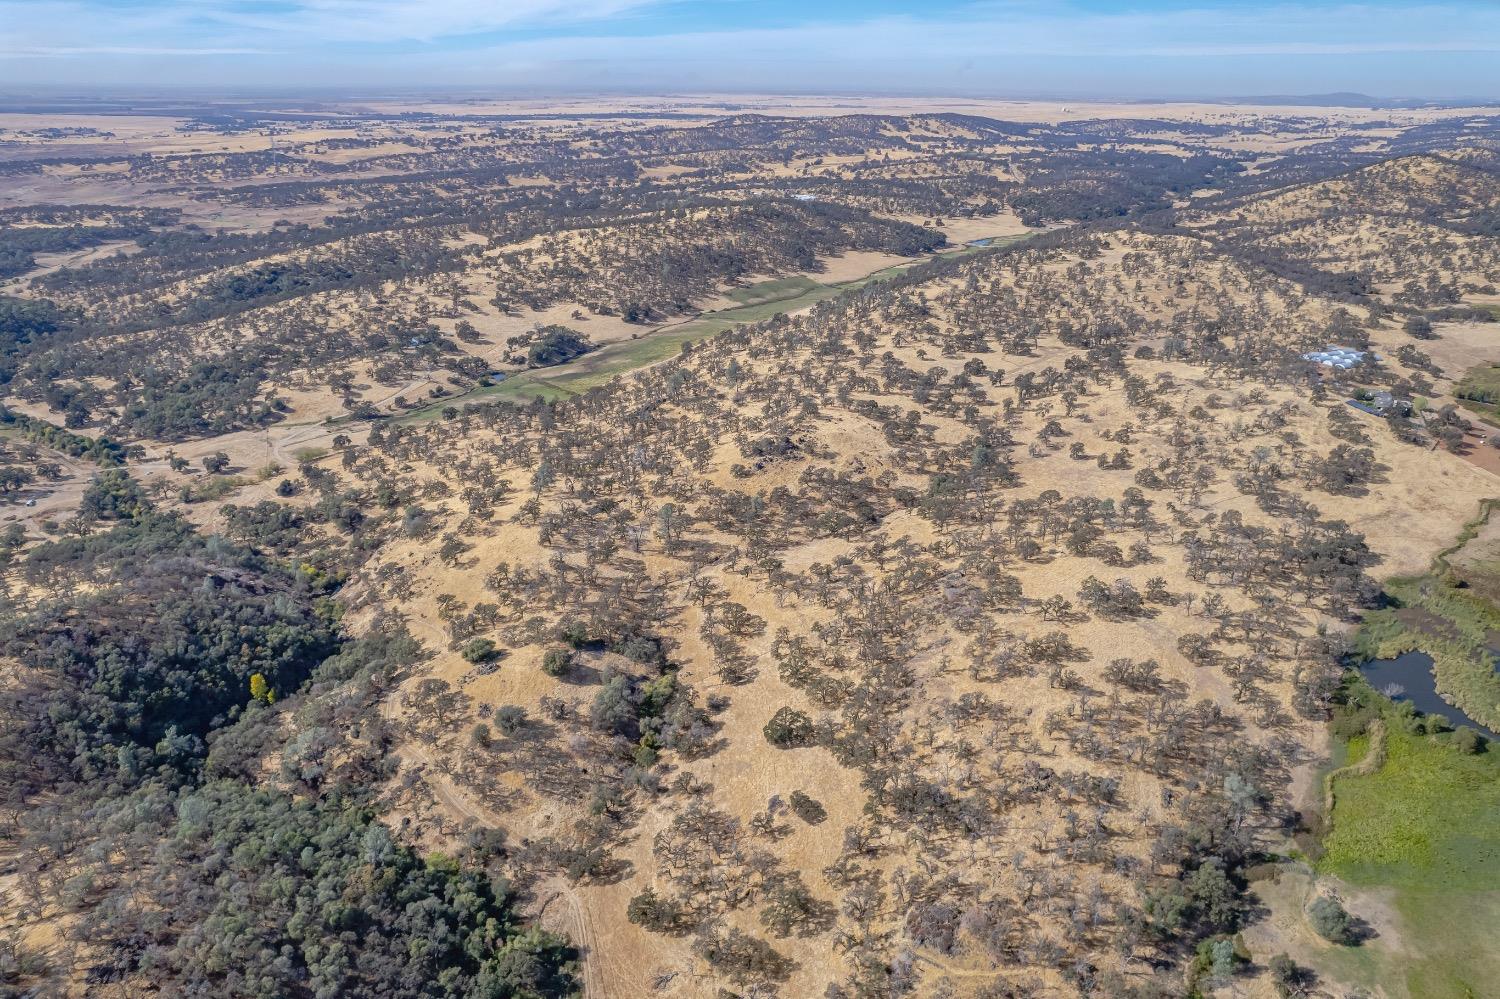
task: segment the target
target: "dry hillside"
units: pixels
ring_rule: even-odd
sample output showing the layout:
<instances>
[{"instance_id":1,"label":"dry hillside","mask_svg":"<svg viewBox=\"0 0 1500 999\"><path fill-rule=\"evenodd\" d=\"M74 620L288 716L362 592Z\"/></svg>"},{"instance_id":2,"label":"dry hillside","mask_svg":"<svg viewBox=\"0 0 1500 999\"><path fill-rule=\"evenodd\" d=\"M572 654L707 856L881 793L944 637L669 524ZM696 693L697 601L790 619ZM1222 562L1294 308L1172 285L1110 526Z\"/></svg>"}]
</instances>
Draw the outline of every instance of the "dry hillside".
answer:
<instances>
[{"instance_id":1,"label":"dry hillside","mask_svg":"<svg viewBox=\"0 0 1500 999\"><path fill-rule=\"evenodd\" d=\"M1473 371L1496 357L1497 118L1444 113L1034 111L1013 121L942 108L845 114L791 100L776 114L686 103L442 109L417 117L360 106L286 127L248 107L69 133L52 146L11 135L0 219L0 500L0 724L0 995L469 996L702 999L1260 996L1341 995L1357 983L1336 960L1289 980L1273 953L1309 954L1300 907L1260 885L1268 868L1320 834L1331 714L1348 703L1350 637L1399 576L1421 576L1495 490L1495 405ZM1488 679L1454 695L1472 717L1500 726ZM1369 352L1347 372L1303 359L1333 343Z\"/></svg>"}]
</instances>

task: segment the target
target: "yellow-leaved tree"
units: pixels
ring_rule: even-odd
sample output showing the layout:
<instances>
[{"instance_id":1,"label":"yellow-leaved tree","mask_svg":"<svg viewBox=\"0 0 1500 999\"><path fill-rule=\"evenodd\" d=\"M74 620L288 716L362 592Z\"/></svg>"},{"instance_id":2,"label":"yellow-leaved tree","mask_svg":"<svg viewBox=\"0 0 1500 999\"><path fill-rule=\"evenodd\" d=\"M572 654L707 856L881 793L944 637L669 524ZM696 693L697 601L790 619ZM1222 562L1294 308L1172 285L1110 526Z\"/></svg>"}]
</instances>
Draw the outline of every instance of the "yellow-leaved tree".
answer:
<instances>
[{"instance_id":1,"label":"yellow-leaved tree","mask_svg":"<svg viewBox=\"0 0 1500 999\"><path fill-rule=\"evenodd\" d=\"M274 703L275 693L262 673L256 672L250 676L249 687L252 698L263 701L268 704Z\"/></svg>"}]
</instances>

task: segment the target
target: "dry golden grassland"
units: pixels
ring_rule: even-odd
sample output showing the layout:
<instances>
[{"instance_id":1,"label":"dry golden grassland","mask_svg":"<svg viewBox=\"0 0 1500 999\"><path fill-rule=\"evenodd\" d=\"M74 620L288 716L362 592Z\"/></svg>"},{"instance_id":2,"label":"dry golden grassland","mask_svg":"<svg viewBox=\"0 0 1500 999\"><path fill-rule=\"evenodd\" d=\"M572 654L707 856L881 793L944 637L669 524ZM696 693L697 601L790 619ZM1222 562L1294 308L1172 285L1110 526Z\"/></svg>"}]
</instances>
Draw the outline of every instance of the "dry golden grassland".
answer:
<instances>
[{"instance_id":1,"label":"dry golden grassland","mask_svg":"<svg viewBox=\"0 0 1500 999\"><path fill-rule=\"evenodd\" d=\"M1416 278L1469 305L1495 300L1497 241L1461 228L1500 204L1500 185L1464 152L1399 157L1336 178L1239 196L1181 194L1174 232L1117 221L1028 225L974 178L1025 188L1026 135L990 140L976 123L925 116L787 156L692 146L695 128L725 116L724 97L425 103L433 114L559 112L575 118L473 125L400 121L278 131L285 161L253 169L229 155L269 148L269 133L183 133L179 119L82 117L68 123L115 130L110 150L161 157L132 172L108 162L7 179L0 206L100 201L182 208L181 222L264 236L283 221L311 226L306 246L228 256L217 270L165 269L154 286L66 285L56 303L105 322L89 349L150 357L143 371L52 377L51 389L101 392L90 434L126 417L143 382L205 363L266 359L258 396L285 404L275 418L217 433L143 439L129 470L161 504L208 530L225 530L237 508L268 501L308 515L296 557L347 574L337 600L351 634L400 620L430 655L379 695L397 774L380 784L382 816L406 843L456 853L474 828L504 829L508 864L532 917L580 946L586 997L1121 995L1151 980L1181 990L1197 941L1240 925L1176 898L1217 862L1237 879L1259 850L1281 849L1327 758L1325 710L1346 632L1388 577L1420 573L1496 490L1494 472L1435 445L1435 426L1393 425L1345 404L1359 388L1404 384L1437 411L1468 369L1500 360L1492 323L1444 320L1419 344L1403 331ZM1459 112L978 101L733 97L737 115L970 114L1041 124L1103 119L1144 122L1082 151L1263 153L1250 170L1357 133L1375 150ZM875 220L937 229L949 242L939 253L848 249L777 267L752 219L792 181ZM629 176L565 181L605 203L639 183L640 210L506 228L533 205L486 198L573 196L555 178L665 128L683 151L648 153ZM1245 933L1255 964L1223 995L1274 995L1265 962L1282 948L1316 966L1320 947L1289 912L1316 885L1289 878L1257 889L1272 915ZM273 284L286 272L419 259L445 262L376 282L311 286L191 322L178 313L234 281ZM464 221L318 237L338 211L407 203L414 191L471 206ZM607 349L523 379L509 340L558 324ZM95 468L70 460L37 508L6 512L35 534L62 535ZM1385 360L1347 382L1311 375L1297 354L1329 343L1332 330L1357 331ZM40 258L4 292L38 298L58 273L143 249L121 241ZM955 213L921 212L858 187L860 178L953 183ZM735 251L756 266L684 287L653 262ZM488 171L481 183L417 180L452 137ZM63 423L60 395L16 384L3 401L15 411ZM351 184L280 205L241 190L327 178ZM1399 941L1394 903L1375 889L1353 891L1363 917ZM630 323L617 303L625 283L672 306ZM703 184L687 207L654 208L655 193ZM1330 280L1368 279L1368 296L1341 296ZM649 927L643 897L676 914ZM200 470L219 451L230 461L224 477ZM607 120L601 112L703 116ZM996 253L967 243L1032 239ZM1395 355L1415 343L1433 369ZM1238 126L1212 135L1172 123ZM775 736L789 714L807 730Z\"/></svg>"},{"instance_id":2,"label":"dry golden grassland","mask_svg":"<svg viewBox=\"0 0 1500 999\"><path fill-rule=\"evenodd\" d=\"M668 766L671 782L689 773L705 790L639 801L613 854L630 873L612 884L548 882L546 918L595 947L588 976L602 994L711 995L717 983L682 938L647 933L622 921L627 900L647 887L673 891L660 854L686 810L715 809L747 826L768 801L800 789L825 804L828 820L765 838L741 832L739 850L765 852L780 870L800 871L816 897L837 908L848 896L816 874L839 859L845 829L868 823L869 792L823 748L771 750L760 729L785 704L818 713L818 705L777 677L771 644L780 631L803 636L874 613L901 562L871 562L871 541L908 546L948 581L965 578L952 553L977 542L1019 580L1026 604L992 616L995 636L1022 643L1056 628L1036 609L1050 595L1073 599L1086 577L1127 578L1140 590L1155 576L1175 595L1218 593L1234 614L1256 615L1252 592L1190 578L1181 544L1231 516L1278 530L1286 518L1270 515L1232 481L1247 468L1273 465L1292 475L1340 442L1328 433L1329 402L1313 404L1304 390L1220 376L1181 363L1131 362L1130 374L1160 388L1153 409L1129 404L1114 379L1089 384L1069 413L1055 400L1026 403L1001 420L1015 440L1015 487L996 493L985 524L940 528L918 511L894 509L850 537L799 534L772 542L781 572L809 580L816 566L844 566L831 607L723 554L698 569L651 537L627 559L632 588L647 587L669 608L663 622L679 683L730 697L715 732L723 747L705 759ZM612 423L679 370L697 385L731 362L742 372L732 395L704 411L704 395L678 390L654 410L644 493L623 492L613 472L582 472L541 491L542 521L571 507L577 515L611 497L627 521L649 524L667 496L691 509L715 496L809 495L813 469L873 479L875 497L926 486L928 476L961 459L972 428L953 410L915 404L901 392L862 388L838 403L824 395L816 416L788 412L778 382L790 379L811 395L822 371L834 385L882 357L911 370L958 375L969 353L942 349L942 330L957 321L944 304L973 280L1015 297L1023 314L1031 297L1046 298L1065 315L1104 305L1103 289L1125 285L1124 308L1155 322L1231 300L1241 276L1230 263L1199 264L1181 285L1172 241L1122 236L1091 261L1060 254L973 266L957 280L904 290L899 300L936 303L915 325L879 307L849 306L810 328L858 328L869 341L847 367L817 357L815 333L708 346L683 361L560 408L551 438L579 432L630 447L628 430ZM975 676L974 620L961 627L933 592L910 595L901 641L911 697L894 719L893 766L963 794L1032 760L1052 771L1116 775L1121 801L1110 811L1111 855L1146 864L1163 827L1180 817L1162 796L1190 778L1140 765L1130 747L1144 732L1118 708L1100 671L1112 658L1154 659L1183 706L1205 699L1231 720L1240 747L1318 746L1318 727L1291 712L1292 644L1331 620L1315 606L1276 600L1277 638L1230 639L1226 654L1261 659L1267 679L1249 701L1222 667L1192 666L1177 650L1177 638L1206 628L1202 613L1180 602L1127 621L1083 613L1068 619L1067 637L1081 649L1076 685L1039 672L996 680ZM370 575L401 575L413 596L395 603L432 647L447 646L453 611L496 599L486 580L498 565L568 580L577 608L533 605L522 616L585 613L589 592L617 584L609 559L585 569L576 525L544 542L525 507L535 458L493 470L512 485L510 499L477 521L452 500L431 541L401 541L380 553ZM1068 803L1048 797L1006 808L1000 825L974 837L922 823L881 828L878 849L860 862L892 890L921 874L931 890L952 877L981 899L1015 897L1041 869L1122 902L1132 894L1128 880L1086 861L1061 868ZM1376 433L1377 485L1353 495L1309 494L1323 520L1358 524L1385 574L1419 569L1494 488L1492 478L1451 455L1400 445ZM1133 470L1190 460L1214 473L1201 493L1147 491L1161 525L1145 532L1120 526L1108 538L1123 546L1146 540L1152 561L1119 569L1069 552L1044 535L1040 555L1018 560L995 533L1007 510L1050 494L1120 499L1135 481L1133 471L1100 469L1095 459L1129 426ZM414 726L402 751L411 765L436 774L427 819L493 818L527 839L569 837L585 817L578 799L541 792L496 752L469 744L467 723L436 732L401 712L399 694L391 708ZM472 712L513 704L544 717L544 697L588 703L596 670L639 670L615 653L583 651L575 675L553 680L538 668L548 642L512 647L498 670L479 677L455 650L441 654L407 689L436 677L462 693ZM454 495L495 450L470 417L422 430L420 447L396 449L382 465L418 491ZM692 580L765 622L745 644L754 679L727 686L705 634L706 609L684 595ZM838 930L772 942L796 964L783 994L814 994L849 970L834 940L857 927L843 917ZM854 402L902 405L918 417L929 447L957 449L920 473ZM963 996L997 973L996 960L967 940L948 953L920 949L925 989L946 981ZM973 404L998 418L1019 373L1062 369L1074 350L1044 334L997 387L976 390ZM742 477L739 439L782 426L797 443L797 454ZM1280 287L1259 303L1299 336L1314 337L1322 304ZM1032 908L1029 921L1040 940L1070 938L1056 901ZM694 542L727 553L746 540L707 525L698 514L691 531ZM901 935L900 908L887 901L869 923L871 933ZM454 562L438 558L434 541L455 533L472 547ZM658 464L687 432L699 446L694 462ZM952 707L976 696L993 705L980 720L958 721ZM725 910L726 924L760 933L751 904ZM1085 732L1102 724L1114 749L1084 751ZM1038 450L1025 447L1051 419L1065 435ZM1060 988L1062 980L1023 960L1019 966ZM1088 455L1077 461L1063 449L1076 440Z\"/></svg>"}]
</instances>

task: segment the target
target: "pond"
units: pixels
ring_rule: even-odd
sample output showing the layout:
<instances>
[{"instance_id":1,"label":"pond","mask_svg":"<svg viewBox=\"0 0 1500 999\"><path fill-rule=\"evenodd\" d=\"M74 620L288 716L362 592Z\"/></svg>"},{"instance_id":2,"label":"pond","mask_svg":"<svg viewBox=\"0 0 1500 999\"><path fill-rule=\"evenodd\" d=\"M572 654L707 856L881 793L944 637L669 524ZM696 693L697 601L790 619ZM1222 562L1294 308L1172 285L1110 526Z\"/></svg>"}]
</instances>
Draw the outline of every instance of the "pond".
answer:
<instances>
[{"instance_id":1,"label":"pond","mask_svg":"<svg viewBox=\"0 0 1500 999\"><path fill-rule=\"evenodd\" d=\"M1424 714L1439 714L1444 716L1455 726L1466 725L1477 730L1491 740L1500 741L1500 735L1489 729L1443 698L1437 691L1432 658L1424 652L1411 651L1392 659L1376 659L1367 661L1359 667L1361 673L1374 689L1391 696L1393 700L1407 701Z\"/></svg>"}]
</instances>

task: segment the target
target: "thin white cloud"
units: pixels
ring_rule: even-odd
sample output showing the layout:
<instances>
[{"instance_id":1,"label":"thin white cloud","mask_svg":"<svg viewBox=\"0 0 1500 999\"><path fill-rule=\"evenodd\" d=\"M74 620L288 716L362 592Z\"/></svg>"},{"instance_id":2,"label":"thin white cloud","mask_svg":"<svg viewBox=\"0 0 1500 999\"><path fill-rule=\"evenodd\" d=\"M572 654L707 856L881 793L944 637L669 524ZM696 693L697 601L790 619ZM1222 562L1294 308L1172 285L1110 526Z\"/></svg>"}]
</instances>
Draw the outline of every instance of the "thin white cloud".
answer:
<instances>
[{"instance_id":1,"label":"thin white cloud","mask_svg":"<svg viewBox=\"0 0 1500 999\"><path fill-rule=\"evenodd\" d=\"M1098 92L1128 78L1134 93L1193 92L1210 94L1360 89L1383 95L1449 93L1500 94L1500 9L1437 5L1397 8L1357 5L1178 10L1167 13L1088 14L1009 4L949 19L906 16L747 31L704 31L622 39L604 34L538 38L499 44L469 55L468 82L560 81L572 86L774 89L895 90L910 89ZM1396 78L1379 70L1394 59L1425 57L1431 71ZM417 58L413 62L435 76L442 72L438 60ZM1349 67L1360 61L1359 76L1349 76Z\"/></svg>"},{"instance_id":2,"label":"thin white cloud","mask_svg":"<svg viewBox=\"0 0 1500 999\"><path fill-rule=\"evenodd\" d=\"M1203 0L1196 8L1103 12L1036 0L990 0L943 14L870 17L823 15L811 0L800 23L754 29L617 34L619 21L653 10L663 15L649 23L670 24L673 0L167 0L121 5L110 0L0 0L0 54L61 57L93 52L121 60L237 54L246 80L261 59L265 81L487 83L500 86L825 87L873 89L926 84L966 86L981 80L1026 79L1013 65L1045 70L1054 87L1061 71L1039 66L1048 58L1082 73L1107 64L1137 68L1193 63L1206 91L1230 82L1215 73L1259 61L1268 71L1279 60L1303 60L1305 79L1334 79L1333 69L1363 60L1365 81L1344 80L1388 94L1395 85L1370 68L1370 63L1429 54L1433 81L1459 80L1468 93L1500 93L1500 62L1474 53L1500 53L1500 5L1479 0L1415 3L1288 3L1254 6ZM1402 84L1406 93L1425 85L1419 75ZM160 77L175 71L152 64L143 70ZM197 79L213 81L206 62Z\"/></svg>"},{"instance_id":3,"label":"thin white cloud","mask_svg":"<svg viewBox=\"0 0 1500 999\"><path fill-rule=\"evenodd\" d=\"M1254 14L1203 9L1121 14L1066 15L1062 12L947 20L905 16L877 18L853 24L831 23L751 31L678 33L630 39L627 47L611 35L551 37L497 45L485 50L491 55L545 61L549 59L623 59L639 62L675 58L742 61L769 57L785 63L806 59L845 62L858 59L887 60L894 69L906 62L925 58L1076 57L1213 57L1231 55L1329 55L1500 50L1500 8L1483 11L1447 6L1397 9L1360 6L1324 7L1285 6L1261 8Z\"/></svg>"},{"instance_id":4,"label":"thin white cloud","mask_svg":"<svg viewBox=\"0 0 1500 999\"><path fill-rule=\"evenodd\" d=\"M617 18L659 3L663 0L297 0L271 5L261 0L161 0L123 5L109 0L0 0L0 51L14 53L139 47L153 52L242 51L262 48L309 47L333 43L376 44L429 43L520 28L558 27Z\"/></svg>"},{"instance_id":5,"label":"thin white cloud","mask_svg":"<svg viewBox=\"0 0 1500 999\"><path fill-rule=\"evenodd\" d=\"M614 18L653 5L661 0L301 0L289 10L267 11L260 5L220 1L202 16L228 26L257 33L340 42L390 43L406 41L431 42L522 27L574 25Z\"/></svg>"},{"instance_id":6,"label":"thin white cloud","mask_svg":"<svg viewBox=\"0 0 1500 999\"><path fill-rule=\"evenodd\" d=\"M125 56L179 56L184 57L230 55L275 55L277 50L250 48L215 47L167 47L94 45L90 46L62 46L8 49L0 50L0 54L10 57L23 58L48 58L96 55Z\"/></svg>"}]
</instances>

